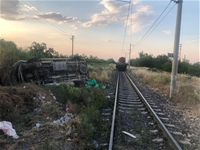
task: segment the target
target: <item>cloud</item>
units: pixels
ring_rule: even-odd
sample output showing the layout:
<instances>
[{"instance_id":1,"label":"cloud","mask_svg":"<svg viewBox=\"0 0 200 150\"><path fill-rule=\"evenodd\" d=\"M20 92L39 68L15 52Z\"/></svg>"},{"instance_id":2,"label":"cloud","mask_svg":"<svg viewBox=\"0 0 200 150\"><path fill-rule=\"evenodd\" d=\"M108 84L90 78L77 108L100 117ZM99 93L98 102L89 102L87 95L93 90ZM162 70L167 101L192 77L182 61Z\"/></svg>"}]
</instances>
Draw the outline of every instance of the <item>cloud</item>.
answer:
<instances>
[{"instance_id":1,"label":"cloud","mask_svg":"<svg viewBox=\"0 0 200 150\"><path fill-rule=\"evenodd\" d=\"M117 23L123 23L126 27L126 25L129 26L129 33L135 33L139 31L143 28L148 25L151 20L151 15L153 12L151 7L147 5L144 5L140 4L141 0L133 0L132 7L132 13L129 17L129 19L127 22L127 12L130 4L122 1L101 0L99 4L103 6L103 8L101 12L93 14L91 17L91 20L84 23L81 25L86 28L93 26L102 26L102 27ZM1 18L2 18L6 20L15 20L38 19L43 19L53 22L57 22L58 24L67 23L78 22L79 24L81 20L76 17L68 16L64 16L58 12L36 13L39 12L36 7L30 6L24 4L23 1L15 0L10 1L6 0L1 0ZM30 15L30 12L35 12L33 13L37 15ZM75 26L70 26L74 29L78 28Z\"/></svg>"},{"instance_id":2,"label":"cloud","mask_svg":"<svg viewBox=\"0 0 200 150\"><path fill-rule=\"evenodd\" d=\"M105 39L104 41L108 43L111 43L113 41L109 39Z\"/></svg>"},{"instance_id":3,"label":"cloud","mask_svg":"<svg viewBox=\"0 0 200 150\"><path fill-rule=\"evenodd\" d=\"M123 23L128 26L130 27L129 32L130 33L135 33L139 31L143 28L148 25L151 20L151 16L153 12L152 9L152 7L147 5L143 5L139 4L140 0L137 0L133 1L132 6L132 13L129 17L128 22L127 19L127 14L129 6L129 4L124 2L117 1L113 1L103 0L98 4L100 4L104 6L104 8L100 13L96 13L91 17L91 21L86 22L81 25L86 28L87 28L95 25L104 27L115 23Z\"/></svg>"},{"instance_id":4,"label":"cloud","mask_svg":"<svg viewBox=\"0 0 200 150\"><path fill-rule=\"evenodd\" d=\"M1 0L1 18L5 19L6 20L17 21L29 19L45 19L53 22L57 22L61 24L61 23L76 22L80 22L80 19L79 19L75 17L69 17L63 16L59 13L52 12L44 13L36 14L37 13L37 8L32 6L29 6L18 0L14 0L10 1L8 0ZM33 16L27 15L27 12L34 12L35 15Z\"/></svg>"},{"instance_id":5,"label":"cloud","mask_svg":"<svg viewBox=\"0 0 200 150\"><path fill-rule=\"evenodd\" d=\"M105 9L106 10L102 11L102 14L115 14L120 12L121 6L119 2L115 2L106 0L103 0L99 3L103 5L104 5Z\"/></svg>"},{"instance_id":6,"label":"cloud","mask_svg":"<svg viewBox=\"0 0 200 150\"><path fill-rule=\"evenodd\" d=\"M24 4L18 0L1 0L1 18L6 19L4 20L17 21L28 19L33 17L28 16L27 13L27 12L34 11L38 10L34 7L29 6Z\"/></svg>"},{"instance_id":7,"label":"cloud","mask_svg":"<svg viewBox=\"0 0 200 150\"><path fill-rule=\"evenodd\" d=\"M162 31L166 34L171 34L171 31L169 30L164 30Z\"/></svg>"},{"instance_id":8,"label":"cloud","mask_svg":"<svg viewBox=\"0 0 200 150\"><path fill-rule=\"evenodd\" d=\"M65 17L60 14L61 13L48 12L48 13L36 15L33 17L36 19L44 19L54 22L63 23L74 22L79 21L81 20L75 17Z\"/></svg>"},{"instance_id":9,"label":"cloud","mask_svg":"<svg viewBox=\"0 0 200 150\"><path fill-rule=\"evenodd\" d=\"M152 11L152 7L148 5L144 6L139 5L139 6L136 7L136 12L139 13L143 13L150 14L154 11Z\"/></svg>"},{"instance_id":10,"label":"cloud","mask_svg":"<svg viewBox=\"0 0 200 150\"><path fill-rule=\"evenodd\" d=\"M192 44L197 42L199 40L188 40L183 43L183 44L187 45Z\"/></svg>"},{"instance_id":11,"label":"cloud","mask_svg":"<svg viewBox=\"0 0 200 150\"><path fill-rule=\"evenodd\" d=\"M133 0L133 4L136 5L142 0Z\"/></svg>"},{"instance_id":12,"label":"cloud","mask_svg":"<svg viewBox=\"0 0 200 150\"><path fill-rule=\"evenodd\" d=\"M71 25L71 28L75 30L76 28L77 30L77 26L73 25Z\"/></svg>"},{"instance_id":13,"label":"cloud","mask_svg":"<svg viewBox=\"0 0 200 150\"><path fill-rule=\"evenodd\" d=\"M119 21L121 17L119 16L122 16L120 12L121 12L124 6L124 3L116 1L112 1L102 0L99 4L103 5L104 6L104 10L100 13L96 13L91 17L91 21L86 22L81 25L84 27L90 27L94 25L102 26L106 26L116 22L120 22ZM125 4L127 5L126 2Z\"/></svg>"},{"instance_id":14,"label":"cloud","mask_svg":"<svg viewBox=\"0 0 200 150\"><path fill-rule=\"evenodd\" d=\"M6 20L21 20L24 18L19 16L20 15L19 10L19 1L17 0L10 1L6 0L1 0L1 18L5 19Z\"/></svg>"},{"instance_id":15,"label":"cloud","mask_svg":"<svg viewBox=\"0 0 200 150\"><path fill-rule=\"evenodd\" d=\"M151 21L151 16L153 12L152 9L152 7L147 5L148 6L136 6L135 8L135 12L132 14L131 14L127 23L127 27L128 26L130 27L129 32L131 34L136 33L143 29L145 27L149 25Z\"/></svg>"},{"instance_id":16,"label":"cloud","mask_svg":"<svg viewBox=\"0 0 200 150\"><path fill-rule=\"evenodd\" d=\"M28 12L33 11L37 11L37 8L32 6L32 7L27 5L23 5L23 8L22 6L21 11Z\"/></svg>"}]
</instances>

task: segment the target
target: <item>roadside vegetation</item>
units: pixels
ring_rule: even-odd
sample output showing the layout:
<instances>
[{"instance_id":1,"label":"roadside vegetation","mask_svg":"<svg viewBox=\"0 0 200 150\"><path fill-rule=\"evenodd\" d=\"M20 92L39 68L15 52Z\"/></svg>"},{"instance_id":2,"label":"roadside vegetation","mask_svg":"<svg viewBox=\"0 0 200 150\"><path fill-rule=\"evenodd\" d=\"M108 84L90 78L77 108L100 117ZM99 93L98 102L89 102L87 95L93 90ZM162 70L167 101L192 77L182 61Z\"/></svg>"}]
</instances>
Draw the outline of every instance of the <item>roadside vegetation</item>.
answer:
<instances>
[{"instance_id":1,"label":"roadside vegetation","mask_svg":"<svg viewBox=\"0 0 200 150\"><path fill-rule=\"evenodd\" d=\"M101 85L103 88L92 85L89 87L85 86L77 87L70 85L62 84L58 86L37 86L32 83L24 84L13 87L9 86L8 79L12 65L19 60L26 60L35 57L43 58L44 57L50 58L57 57L73 57L71 56L65 56L58 54L53 48L47 48L46 44L33 42L32 45L25 50L19 49L15 43L1 39L0 50L0 64L1 68L0 75L5 86L0 87L0 93L2 97L0 101L0 119L10 121L15 129L20 138L20 139L13 142L12 137L7 137L0 129L0 144L5 149L50 149L54 150L61 149L65 149L66 146L70 149L92 149L102 142L107 142L109 137L110 124L103 122L101 113L103 108L110 108L113 104L113 96L107 97L107 90L110 86L110 76L115 66L111 63L115 63L113 59L104 60L91 56L82 56L88 61L89 73L90 79L96 80L96 84ZM66 113L73 114L69 122L65 124L57 123L58 119L63 117ZM102 132L105 136L100 136ZM97 144L93 144L95 140Z\"/></svg>"},{"instance_id":2,"label":"roadside vegetation","mask_svg":"<svg viewBox=\"0 0 200 150\"><path fill-rule=\"evenodd\" d=\"M1 148L6 149L34 149L38 150L43 149L50 149L54 150L61 149L65 149L66 146L72 149L91 149L95 147L92 141L96 141L99 143L108 141L109 135L110 124L107 124L103 121L101 113L103 108L111 108L113 104L113 98L107 98L106 90L94 87L89 88L83 87L75 87L71 85L62 84L59 86L51 86L39 87L33 84L27 84L14 87L0 87L0 93L2 97L0 101L0 117L2 121L10 121L20 138L15 141L10 137L6 136L0 129L0 138ZM61 118L67 114L70 117L66 123L60 122ZM105 137L100 137L101 133L105 133Z\"/></svg>"},{"instance_id":3,"label":"roadside vegetation","mask_svg":"<svg viewBox=\"0 0 200 150\"><path fill-rule=\"evenodd\" d=\"M73 56L69 56L61 54L60 54L55 50L52 48L48 48L46 44L45 43L41 43L33 42L30 46L26 48L22 48L18 47L17 46L14 42L10 41L7 41L3 39L0 39L0 76L2 79L3 83L8 84L9 84L8 81L10 71L13 64L20 60L27 60L31 58L37 57L38 58L72 58ZM111 58L107 60L101 59L95 56L91 56L81 55L75 54L74 56L80 56L86 59L87 63L90 65L92 70L96 71L98 69L94 69L97 68L102 70L100 71L104 70L104 67L109 64L113 64L116 62Z\"/></svg>"},{"instance_id":4,"label":"roadside vegetation","mask_svg":"<svg viewBox=\"0 0 200 150\"><path fill-rule=\"evenodd\" d=\"M1 120L6 120L12 122L13 126L20 137L20 139L13 142L12 138L7 136L0 130L0 140L1 146L5 149L38 149L36 150L49 149L55 150L60 149L65 149L65 147L69 147L71 149L94 149L99 144L107 142L109 138L109 134L110 124L104 122L101 114L103 108L111 108L113 105L113 97L107 98L108 93L106 89L110 87L109 82L111 72L107 70L108 74L99 74L98 70L92 70L94 75L90 75L95 79L98 74L98 83L107 87L104 89L93 86L89 88L84 86L80 87L75 87L71 85L62 84L58 86L37 86L31 83L13 87L5 86L0 87L0 93L2 97L0 101L0 116ZM58 120L67 113L72 113L74 117L72 117L68 123L56 123L55 120ZM109 70L113 66L104 67ZM36 123L41 126L36 127ZM93 144L95 140L97 144Z\"/></svg>"},{"instance_id":5,"label":"roadside vegetation","mask_svg":"<svg viewBox=\"0 0 200 150\"><path fill-rule=\"evenodd\" d=\"M10 137L7 137L0 129L0 145L5 149L26 149L31 146L34 149L53 149L51 150L63 149L67 146L70 147L75 145L77 146L70 149L93 149L98 145L93 143L104 143L103 139L109 138L109 133L110 125L102 121L101 112L103 108L109 108L113 106L113 97L107 98L107 91L110 87L110 81L112 72L115 68L115 61L111 58L107 60L99 59L98 57L81 55L88 61L89 75L90 79L95 79L98 84L107 88L96 87L94 86L88 87L84 86L80 87L75 87L72 85L61 84L60 86L37 86L31 83L13 87L9 86L8 78L12 65L19 60L27 60L34 57L42 58L45 57L49 58L60 57L73 57L60 54L52 48L47 48L47 44L34 42L26 49L20 48L13 42L0 39L0 76L5 86L0 86L0 93L1 97L0 102L0 120L6 120L12 122L14 127L21 138L15 141ZM131 60L131 65L136 67L131 67L131 73L137 77L142 82L148 85L153 89L168 99L169 93L170 77L171 65L171 61L164 55L155 57L141 52L139 58ZM177 89L172 99L171 100L181 107L184 108L193 108L191 112L195 115L200 115L200 91L199 87L200 79L200 64L198 63L191 64L186 60L179 62L179 74L177 80ZM53 122L67 113L72 113L73 115L67 124L57 124ZM38 122L41 127L35 127Z\"/></svg>"},{"instance_id":6,"label":"roadside vegetation","mask_svg":"<svg viewBox=\"0 0 200 150\"><path fill-rule=\"evenodd\" d=\"M131 72L143 83L148 85L156 91L158 92L168 99L169 97L170 85L171 79L172 61L165 55L159 55L155 57L153 55L142 52L139 53L139 58L133 59L130 61L132 68ZM200 62L197 62L192 64L186 59L182 59L184 60L179 60L178 64L177 87L175 92L171 100L172 101L182 108L189 108L187 109L190 113L190 115L195 116L199 116L200 114Z\"/></svg>"},{"instance_id":7,"label":"roadside vegetation","mask_svg":"<svg viewBox=\"0 0 200 150\"><path fill-rule=\"evenodd\" d=\"M58 87L52 86L45 87L50 90L51 90L62 104L66 104L67 107L69 107L70 112L74 112L72 113L77 115L75 120L76 122L73 126L72 131L73 129L72 139L79 148L80 149L94 148L93 141L98 141L98 143L101 142L101 133L107 134L106 140L108 140L109 131L110 125L106 125L103 121L101 113L103 108L111 108L113 104L113 98L109 99L106 98L106 91L100 88L96 88L94 87L88 88L84 87L80 88L75 87L64 84L59 85Z\"/></svg>"},{"instance_id":8,"label":"roadside vegetation","mask_svg":"<svg viewBox=\"0 0 200 150\"><path fill-rule=\"evenodd\" d=\"M199 116L200 114L200 87L199 82L200 84L200 78L197 77L184 74L178 74L177 79L177 87L171 101L175 102L177 105L184 109L189 109L193 116ZM131 73L136 77L143 83L147 85L155 91L162 95L167 99L169 99L170 86L171 78L171 74L169 73L160 71L156 69L150 69L145 67L141 68L135 67L131 67Z\"/></svg>"},{"instance_id":9,"label":"roadside vegetation","mask_svg":"<svg viewBox=\"0 0 200 150\"><path fill-rule=\"evenodd\" d=\"M131 59L131 66L138 67L147 67L159 71L171 72L172 68L172 62L167 55L159 55L155 57L153 55L142 52L139 53L139 58L133 59ZM185 59L184 58L181 62L179 59L178 66L178 73L183 74L188 74L188 75L200 77L200 62L197 62L193 64L189 63L189 60Z\"/></svg>"}]
</instances>

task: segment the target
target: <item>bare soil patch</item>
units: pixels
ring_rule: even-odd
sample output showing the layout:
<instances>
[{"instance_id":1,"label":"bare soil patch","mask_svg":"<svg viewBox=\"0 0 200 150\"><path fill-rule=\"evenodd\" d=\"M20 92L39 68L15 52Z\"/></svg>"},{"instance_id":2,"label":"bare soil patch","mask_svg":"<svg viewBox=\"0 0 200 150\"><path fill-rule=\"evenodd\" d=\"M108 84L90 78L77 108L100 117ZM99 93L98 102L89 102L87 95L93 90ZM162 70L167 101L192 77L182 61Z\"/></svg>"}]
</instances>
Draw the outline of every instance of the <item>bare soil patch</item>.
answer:
<instances>
[{"instance_id":1,"label":"bare soil patch","mask_svg":"<svg viewBox=\"0 0 200 150\"><path fill-rule=\"evenodd\" d=\"M1 129L0 132L0 150L23 150L62 149L68 150L75 149L72 145L71 132L72 128L77 122L70 111L66 113L66 107L58 103L55 96L49 91L47 91L42 88L35 85L29 84L13 87L0 87L0 96L1 94L0 103L0 121L7 121L11 122L19 138L14 140L11 136L6 135ZM69 120L58 124L54 122L58 120L63 116L67 116Z\"/></svg>"}]
</instances>

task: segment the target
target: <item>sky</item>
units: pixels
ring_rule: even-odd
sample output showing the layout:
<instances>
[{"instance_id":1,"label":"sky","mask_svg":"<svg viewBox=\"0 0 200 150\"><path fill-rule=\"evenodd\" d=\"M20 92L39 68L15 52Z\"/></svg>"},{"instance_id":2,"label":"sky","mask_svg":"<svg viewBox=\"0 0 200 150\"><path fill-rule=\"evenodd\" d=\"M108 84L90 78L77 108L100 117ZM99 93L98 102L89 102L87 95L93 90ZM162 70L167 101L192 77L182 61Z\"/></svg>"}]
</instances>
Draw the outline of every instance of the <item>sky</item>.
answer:
<instances>
[{"instance_id":1,"label":"sky","mask_svg":"<svg viewBox=\"0 0 200 150\"><path fill-rule=\"evenodd\" d=\"M128 61L130 52L131 51L130 59L139 57L139 52L143 52L153 56L166 55L169 53L173 53L177 10L177 0L120 0L92 0L88 1L84 0L75 0L71 1L67 0L54 1L46 0L0 0L0 12L1 16L0 21L0 37L7 41L13 41L19 47L26 48L30 46L34 41L38 43L45 43L48 48L52 48L60 54L67 55L72 55L72 36L74 36L73 45L73 53L76 54L90 56L90 55L99 57L98 58L106 59L113 58L116 62L120 56L124 56ZM181 60L186 59L191 63L194 63L200 61L199 44L200 41L199 28L200 23L199 10L200 5L198 0L183 0L182 7L182 13L180 39L179 56Z\"/></svg>"}]
</instances>

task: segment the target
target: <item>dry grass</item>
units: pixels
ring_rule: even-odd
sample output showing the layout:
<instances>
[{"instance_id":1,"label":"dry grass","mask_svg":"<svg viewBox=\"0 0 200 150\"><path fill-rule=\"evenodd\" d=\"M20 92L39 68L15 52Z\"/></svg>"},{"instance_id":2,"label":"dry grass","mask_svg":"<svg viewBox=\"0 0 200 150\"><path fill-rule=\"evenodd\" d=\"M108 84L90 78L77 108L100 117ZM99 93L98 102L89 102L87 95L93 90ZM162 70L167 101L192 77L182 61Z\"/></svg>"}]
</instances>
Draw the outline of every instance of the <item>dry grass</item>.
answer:
<instances>
[{"instance_id":1,"label":"dry grass","mask_svg":"<svg viewBox=\"0 0 200 150\"><path fill-rule=\"evenodd\" d=\"M171 100L181 107L179 108L191 110L190 113L194 116L200 116L200 78L194 77L192 77L188 75L182 74L178 74L177 79L177 87L175 92ZM152 72L147 70L149 69L145 68L136 68L132 67L131 69L131 73L135 75L142 83L146 84L166 98L168 99L169 97L170 85L171 75L170 73L162 72Z\"/></svg>"},{"instance_id":2,"label":"dry grass","mask_svg":"<svg viewBox=\"0 0 200 150\"><path fill-rule=\"evenodd\" d=\"M69 128L74 126L78 121L73 117L68 123L62 124L53 124L53 121L59 119L65 115L66 113L64 105L58 104L54 98L52 93L36 85L32 84L26 84L13 87L9 86L9 87L0 87L0 95L2 96L0 99L0 119L3 120L10 121L20 138L13 142L13 139L2 132L0 132L0 149L7 149L11 150L20 149L52 149L64 149L64 147L68 147L69 149L74 149L69 147L71 147L72 143L67 141L66 139L71 137L71 134L67 134ZM76 106L68 102L68 106L70 111L71 112L75 111ZM36 123L40 124L40 128L36 128Z\"/></svg>"},{"instance_id":3,"label":"dry grass","mask_svg":"<svg viewBox=\"0 0 200 150\"><path fill-rule=\"evenodd\" d=\"M131 73L133 74L143 83L150 86L150 87L156 91L157 91L162 95L167 98L169 95L170 76L170 74L168 73L152 72L147 70L147 68L133 68L132 66Z\"/></svg>"},{"instance_id":4,"label":"dry grass","mask_svg":"<svg viewBox=\"0 0 200 150\"><path fill-rule=\"evenodd\" d=\"M103 83L107 83L109 80L109 78L111 74L115 67L115 66L114 64L110 64L106 66L101 67L103 66L90 66L90 65L88 66L90 71L89 72L89 77L92 79L96 79L98 82Z\"/></svg>"},{"instance_id":5,"label":"dry grass","mask_svg":"<svg viewBox=\"0 0 200 150\"><path fill-rule=\"evenodd\" d=\"M67 102L67 107L70 108L69 111L70 113L74 114L78 112L79 111L78 104L72 103L69 99Z\"/></svg>"}]
</instances>

